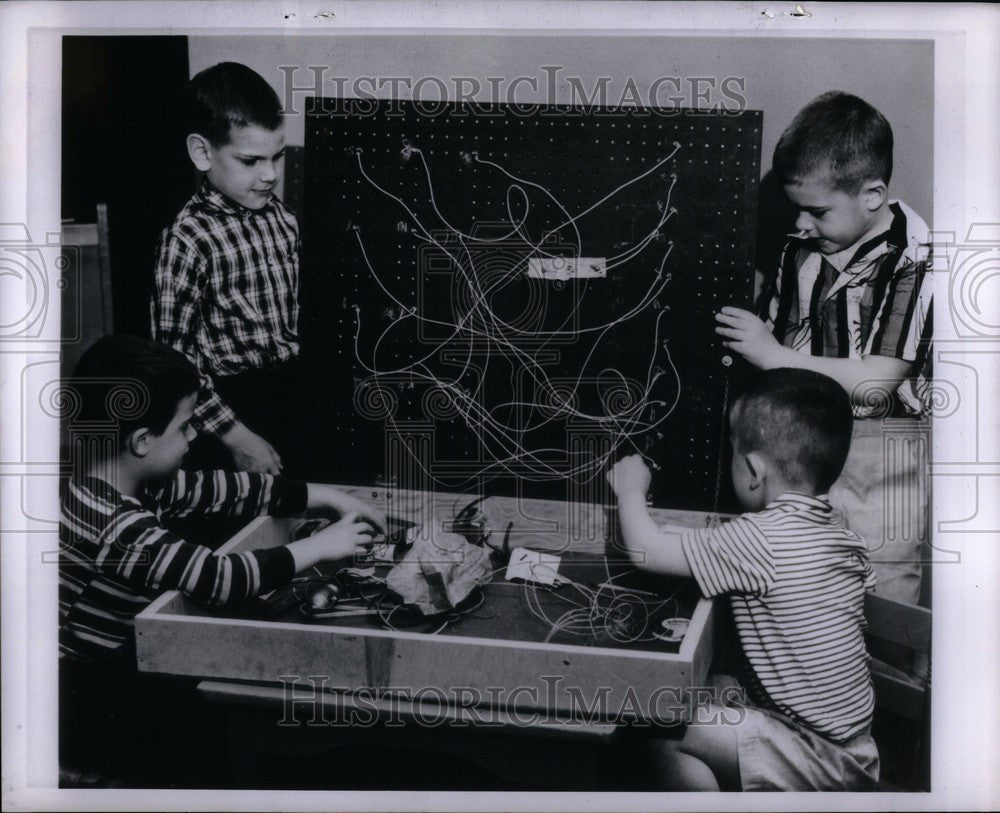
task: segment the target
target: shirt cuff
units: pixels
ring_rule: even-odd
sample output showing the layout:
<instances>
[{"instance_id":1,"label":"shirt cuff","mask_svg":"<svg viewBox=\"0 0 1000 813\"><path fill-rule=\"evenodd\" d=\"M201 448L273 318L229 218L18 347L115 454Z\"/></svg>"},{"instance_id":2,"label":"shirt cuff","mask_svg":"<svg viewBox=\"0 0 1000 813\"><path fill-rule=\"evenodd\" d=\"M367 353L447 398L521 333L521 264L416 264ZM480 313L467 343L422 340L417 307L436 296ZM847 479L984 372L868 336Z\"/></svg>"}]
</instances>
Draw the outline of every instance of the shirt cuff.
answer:
<instances>
[{"instance_id":1,"label":"shirt cuff","mask_svg":"<svg viewBox=\"0 0 1000 813\"><path fill-rule=\"evenodd\" d=\"M195 413L196 420L200 422L200 431L208 435L218 438L224 435L234 427L238 421L234 412L224 404L217 394L212 393L207 399L196 406Z\"/></svg>"},{"instance_id":2,"label":"shirt cuff","mask_svg":"<svg viewBox=\"0 0 1000 813\"><path fill-rule=\"evenodd\" d=\"M275 548L254 550L253 554L257 560L261 577L261 581L259 593L265 593L288 584L295 576L295 565L292 553L287 546L282 545Z\"/></svg>"},{"instance_id":3,"label":"shirt cuff","mask_svg":"<svg viewBox=\"0 0 1000 813\"><path fill-rule=\"evenodd\" d=\"M296 480L279 476L274 476L273 480L270 503L268 509L268 514L276 517L293 516L303 513L306 509L308 496L307 485L305 481Z\"/></svg>"}]
</instances>

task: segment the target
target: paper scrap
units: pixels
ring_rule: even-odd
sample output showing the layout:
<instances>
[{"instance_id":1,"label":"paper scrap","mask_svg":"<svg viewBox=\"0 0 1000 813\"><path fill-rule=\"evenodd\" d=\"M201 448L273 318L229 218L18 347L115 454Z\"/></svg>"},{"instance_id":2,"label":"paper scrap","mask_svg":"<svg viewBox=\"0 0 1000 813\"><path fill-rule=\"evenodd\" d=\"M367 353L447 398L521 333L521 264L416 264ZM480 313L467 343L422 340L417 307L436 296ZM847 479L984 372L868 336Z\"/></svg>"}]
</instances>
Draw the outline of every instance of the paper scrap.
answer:
<instances>
[{"instance_id":1,"label":"paper scrap","mask_svg":"<svg viewBox=\"0 0 1000 813\"><path fill-rule=\"evenodd\" d=\"M505 576L508 581L519 580L547 585L553 585L564 581L557 573L561 557L556 555L519 547L512 549Z\"/></svg>"}]
</instances>

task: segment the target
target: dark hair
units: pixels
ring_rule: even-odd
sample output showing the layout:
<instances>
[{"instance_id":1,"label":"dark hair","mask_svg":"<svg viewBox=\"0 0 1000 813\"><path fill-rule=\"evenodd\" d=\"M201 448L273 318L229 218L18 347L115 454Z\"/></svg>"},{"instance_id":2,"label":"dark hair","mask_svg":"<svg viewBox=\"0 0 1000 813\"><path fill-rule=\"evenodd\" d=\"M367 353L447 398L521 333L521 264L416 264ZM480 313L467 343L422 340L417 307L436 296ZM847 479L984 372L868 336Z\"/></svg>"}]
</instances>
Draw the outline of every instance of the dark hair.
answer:
<instances>
[{"instance_id":1,"label":"dark hair","mask_svg":"<svg viewBox=\"0 0 1000 813\"><path fill-rule=\"evenodd\" d=\"M773 170L782 184L787 185L811 176L820 176L830 187L855 195L866 180L879 179L888 184L891 178L893 161L893 136L890 124L880 112L859 97L837 91L821 94L801 110L780 137L773 156Z\"/></svg>"},{"instance_id":2,"label":"dark hair","mask_svg":"<svg viewBox=\"0 0 1000 813\"><path fill-rule=\"evenodd\" d=\"M281 103L275 90L257 73L243 64L232 62L223 62L201 71L189 82L186 107L189 131L204 136L215 148L230 142L230 128L256 125L270 131L276 130L282 123Z\"/></svg>"},{"instance_id":3,"label":"dark hair","mask_svg":"<svg viewBox=\"0 0 1000 813\"><path fill-rule=\"evenodd\" d=\"M147 428L155 434L162 434L173 419L181 400L199 391L199 376L196 368L184 355L170 347L146 339L123 335L108 335L97 340L81 357L69 381L69 398L76 399L77 408L74 422L81 425L114 423L118 428L118 450L122 449L128 436L138 428Z\"/></svg>"},{"instance_id":4,"label":"dark hair","mask_svg":"<svg viewBox=\"0 0 1000 813\"><path fill-rule=\"evenodd\" d=\"M818 495L827 492L839 476L847 457L852 437L853 417L848 393L840 384L825 375L804 369L778 368L754 373L747 381L730 412L731 431L739 451L744 454L754 451L766 452L790 485L813 488Z\"/></svg>"}]
</instances>

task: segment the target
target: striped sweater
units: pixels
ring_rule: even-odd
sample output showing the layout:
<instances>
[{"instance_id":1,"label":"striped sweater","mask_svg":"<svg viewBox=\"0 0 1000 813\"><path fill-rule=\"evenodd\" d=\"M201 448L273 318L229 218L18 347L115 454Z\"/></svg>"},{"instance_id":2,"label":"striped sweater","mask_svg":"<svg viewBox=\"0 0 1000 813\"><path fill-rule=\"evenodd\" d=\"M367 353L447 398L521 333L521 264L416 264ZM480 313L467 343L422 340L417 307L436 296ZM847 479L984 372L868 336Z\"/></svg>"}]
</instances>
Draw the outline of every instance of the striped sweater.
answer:
<instances>
[{"instance_id":1,"label":"striped sweater","mask_svg":"<svg viewBox=\"0 0 1000 813\"><path fill-rule=\"evenodd\" d=\"M760 705L774 708L833 742L844 743L870 726L874 698L865 643L863 609L865 591L874 588L874 576L864 540L833 521L831 507L825 498L787 492L757 513L747 513L714 529L701 529L682 537L682 545L697 583L706 597L730 593L735 625L752 674L750 693Z\"/></svg>"},{"instance_id":2,"label":"striped sweater","mask_svg":"<svg viewBox=\"0 0 1000 813\"><path fill-rule=\"evenodd\" d=\"M194 599L212 605L229 605L288 582L294 575L293 557L286 547L218 556L205 546L189 543L163 525L171 519L209 515L248 520L265 512L280 516L300 513L306 506L306 484L264 474L179 471L173 480L145 493L141 501L124 495L103 480L91 476L70 480L62 497L60 524L60 655L83 658L106 656L133 645L133 618L159 594L170 589L179 589Z\"/></svg>"}]
</instances>

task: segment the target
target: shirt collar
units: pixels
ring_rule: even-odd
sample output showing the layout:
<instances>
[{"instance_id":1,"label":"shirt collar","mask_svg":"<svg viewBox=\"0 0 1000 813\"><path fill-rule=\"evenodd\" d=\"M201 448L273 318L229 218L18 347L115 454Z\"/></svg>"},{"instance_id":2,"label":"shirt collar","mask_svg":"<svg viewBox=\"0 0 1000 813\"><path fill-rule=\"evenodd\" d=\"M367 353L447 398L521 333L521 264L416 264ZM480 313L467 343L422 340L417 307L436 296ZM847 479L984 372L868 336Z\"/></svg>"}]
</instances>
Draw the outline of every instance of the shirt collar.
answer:
<instances>
[{"instance_id":1,"label":"shirt collar","mask_svg":"<svg viewBox=\"0 0 1000 813\"><path fill-rule=\"evenodd\" d=\"M799 511L807 511L828 518L832 517L832 507L827 494L813 496L799 492L788 491L783 493L766 506L765 510L776 508Z\"/></svg>"},{"instance_id":2,"label":"shirt collar","mask_svg":"<svg viewBox=\"0 0 1000 813\"><path fill-rule=\"evenodd\" d=\"M273 194L259 211L245 207L229 198L211 184L207 177L203 177L199 191L199 195L203 203L209 207L230 215L243 216L261 213L269 210L274 204Z\"/></svg>"},{"instance_id":3,"label":"shirt collar","mask_svg":"<svg viewBox=\"0 0 1000 813\"><path fill-rule=\"evenodd\" d=\"M856 273L866 267L869 262L890 250L890 237L894 234L893 223L899 214L895 211L891 203L887 211L890 216L888 226L880 221L859 237L851 246L829 255L824 255L824 259L840 273L848 269L850 273ZM861 264L859 268L851 270L853 266Z\"/></svg>"},{"instance_id":4,"label":"shirt collar","mask_svg":"<svg viewBox=\"0 0 1000 813\"><path fill-rule=\"evenodd\" d=\"M133 503L140 506L145 507L140 499L122 493L114 486L102 478L92 474L84 474L77 482L79 486L87 490L96 497L113 505L124 501Z\"/></svg>"}]
</instances>

